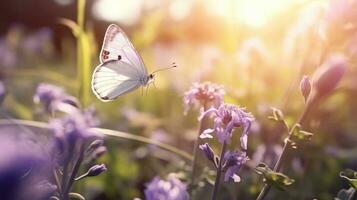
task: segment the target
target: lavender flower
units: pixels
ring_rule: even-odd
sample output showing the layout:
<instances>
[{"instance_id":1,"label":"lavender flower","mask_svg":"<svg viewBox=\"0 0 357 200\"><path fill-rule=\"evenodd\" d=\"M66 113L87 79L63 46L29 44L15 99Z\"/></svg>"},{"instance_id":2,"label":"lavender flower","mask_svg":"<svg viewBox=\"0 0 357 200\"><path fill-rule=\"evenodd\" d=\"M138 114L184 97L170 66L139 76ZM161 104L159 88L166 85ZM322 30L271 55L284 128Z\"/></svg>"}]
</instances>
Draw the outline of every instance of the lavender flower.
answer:
<instances>
[{"instance_id":1,"label":"lavender flower","mask_svg":"<svg viewBox=\"0 0 357 200\"><path fill-rule=\"evenodd\" d=\"M146 200L188 200L189 196L187 192L187 186L178 179L172 174L170 174L167 179L168 180L163 180L158 177L156 177L150 182L146 185L145 194L145 196Z\"/></svg>"},{"instance_id":2,"label":"lavender flower","mask_svg":"<svg viewBox=\"0 0 357 200\"><path fill-rule=\"evenodd\" d=\"M95 165L91 167L88 171L87 176L91 177L92 176L97 176L103 172L107 170L106 166L103 164L99 165Z\"/></svg>"},{"instance_id":3,"label":"lavender flower","mask_svg":"<svg viewBox=\"0 0 357 200\"><path fill-rule=\"evenodd\" d=\"M203 152L209 161L213 162L216 166L217 164L215 162L215 155L212 149L209 145L210 144L206 143L204 144L199 146L199 147Z\"/></svg>"},{"instance_id":4,"label":"lavender flower","mask_svg":"<svg viewBox=\"0 0 357 200\"><path fill-rule=\"evenodd\" d=\"M308 76L305 75L305 77L304 75L300 83L300 90L304 98L305 102L306 102L308 98L311 91L311 84Z\"/></svg>"},{"instance_id":5,"label":"lavender flower","mask_svg":"<svg viewBox=\"0 0 357 200\"><path fill-rule=\"evenodd\" d=\"M51 167L50 159L40 147L29 141L20 139L17 137L12 139L1 135L0 145L2 149L0 152L0 196L2 200L19 200L28 199L29 195L33 200L47 200L50 196L54 194L56 187L48 181L50 176L50 165Z\"/></svg>"},{"instance_id":6,"label":"lavender flower","mask_svg":"<svg viewBox=\"0 0 357 200\"><path fill-rule=\"evenodd\" d=\"M6 95L6 90L4 85L3 82L0 81L0 105L1 105Z\"/></svg>"},{"instance_id":7,"label":"lavender flower","mask_svg":"<svg viewBox=\"0 0 357 200\"><path fill-rule=\"evenodd\" d=\"M59 103L64 103L69 104L73 106L78 107L78 102L74 97L67 95L63 89L54 85L44 83L40 83L42 84L39 84L36 90L36 94L34 95L34 99L35 103L41 103L44 105L45 111L49 112L53 111L57 109Z\"/></svg>"},{"instance_id":8,"label":"lavender flower","mask_svg":"<svg viewBox=\"0 0 357 200\"><path fill-rule=\"evenodd\" d=\"M93 123L94 116L90 116L94 112L82 112L77 109L73 109L69 114L61 118L52 120L49 122L51 129L54 133L54 139L52 151L54 161L55 173L62 175L59 195L61 199L68 199L68 194L70 191L75 180L90 176L95 176L106 170L105 165L95 165L85 174L77 178L76 178L82 164L87 163L93 164L96 158L100 156L96 154L102 154L107 150L102 145L103 143L101 137L91 128L97 123ZM104 148L104 151L100 150ZM61 173L58 173L60 169Z\"/></svg>"},{"instance_id":9,"label":"lavender flower","mask_svg":"<svg viewBox=\"0 0 357 200\"><path fill-rule=\"evenodd\" d=\"M248 155L247 157L246 152L233 152L227 151L224 156L223 172L224 170L225 172L224 181L228 182L231 178L235 182L240 182L240 177L236 174L247 160L248 160Z\"/></svg>"},{"instance_id":10,"label":"lavender flower","mask_svg":"<svg viewBox=\"0 0 357 200\"><path fill-rule=\"evenodd\" d=\"M200 116L200 119L207 115L211 114L215 114L214 125L214 129L219 142L223 144L224 143L229 143L232 136L232 133L235 128L242 127L243 131L240 140L242 149L247 149L247 140L248 134L250 130L251 125L254 120L254 118L250 113L246 112L244 108L240 108L234 105L228 104L223 104L218 108L212 108L208 110ZM204 133L207 134L207 131Z\"/></svg>"},{"instance_id":11,"label":"lavender flower","mask_svg":"<svg viewBox=\"0 0 357 200\"><path fill-rule=\"evenodd\" d=\"M341 55L333 55L315 72L313 82L313 86L318 95L323 96L331 92L334 90L342 78L345 72L348 65L346 58Z\"/></svg>"},{"instance_id":12,"label":"lavender flower","mask_svg":"<svg viewBox=\"0 0 357 200\"><path fill-rule=\"evenodd\" d=\"M199 105L202 107L209 106L209 104L213 104L213 107L218 107L223 101L223 97L225 93L224 88L220 85L214 84L210 82L205 82L203 83L194 83L189 90L185 93L184 98L185 111L183 112L187 113L190 108L191 107L195 105Z\"/></svg>"},{"instance_id":13,"label":"lavender flower","mask_svg":"<svg viewBox=\"0 0 357 200\"><path fill-rule=\"evenodd\" d=\"M50 28L41 28L36 32L24 38L21 44L22 49L31 56L37 55L37 56L41 55L43 57L48 57L52 49L50 48L53 46L50 46L53 34Z\"/></svg>"},{"instance_id":14,"label":"lavender flower","mask_svg":"<svg viewBox=\"0 0 357 200\"><path fill-rule=\"evenodd\" d=\"M14 50L8 43L5 38L1 38L0 41L0 62L1 68L9 68L13 67L18 63L17 58L18 60L18 56Z\"/></svg>"},{"instance_id":15,"label":"lavender flower","mask_svg":"<svg viewBox=\"0 0 357 200\"><path fill-rule=\"evenodd\" d=\"M99 135L91 129L91 127L87 119L83 114L79 112L74 112L60 119L54 119L50 121L50 126L54 133L55 139L54 151L59 157L61 161L67 160L68 156L72 156L73 152L78 145L83 145L89 142L99 138Z\"/></svg>"}]
</instances>

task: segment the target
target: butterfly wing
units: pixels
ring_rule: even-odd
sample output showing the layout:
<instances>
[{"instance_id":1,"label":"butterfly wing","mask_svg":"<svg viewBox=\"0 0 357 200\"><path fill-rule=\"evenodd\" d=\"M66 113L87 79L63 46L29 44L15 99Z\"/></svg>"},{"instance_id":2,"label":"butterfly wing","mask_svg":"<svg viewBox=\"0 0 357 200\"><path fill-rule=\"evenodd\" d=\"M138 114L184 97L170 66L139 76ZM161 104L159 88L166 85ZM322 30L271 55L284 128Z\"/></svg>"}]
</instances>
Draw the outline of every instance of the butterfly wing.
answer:
<instances>
[{"instance_id":1,"label":"butterfly wing","mask_svg":"<svg viewBox=\"0 0 357 200\"><path fill-rule=\"evenodd\" d=\"M101 64L97 66L93 74L92 79L92 89L94 93L100 100L105 101L109 101L113 100L119 96L134 90L141 86L140 79L142 76L142 74L136 70L133 66L127 63L120 60L112 60Z\"/></svg>"},{"instance_id":2,"label":"butterfly wing","mask_svg":"<svg viewBox=\"0 0 357 200\"><path fill-rule=\"evenodd\" d=\"M102 49L100 55L100 63L104 63L110 60L120 60L127 63L131 65L143 74L147 75L147 71L144 64L142 59L135 49L131 42L129 40L125 33L121 29L121 28L114 24L111 24L107 29L104 39Z\"/></svg>"}]
</instances>

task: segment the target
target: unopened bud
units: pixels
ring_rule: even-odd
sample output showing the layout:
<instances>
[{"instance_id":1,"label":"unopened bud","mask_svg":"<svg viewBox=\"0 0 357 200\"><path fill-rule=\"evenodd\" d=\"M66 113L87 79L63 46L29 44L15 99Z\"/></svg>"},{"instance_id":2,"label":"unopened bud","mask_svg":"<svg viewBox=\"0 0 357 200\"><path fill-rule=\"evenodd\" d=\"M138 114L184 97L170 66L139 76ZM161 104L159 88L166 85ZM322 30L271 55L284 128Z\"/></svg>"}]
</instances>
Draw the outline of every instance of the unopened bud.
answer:
<instances>
[{"instance_id":1,"label":"unopened bud","mask_svg":"<svg viewBox=\"0 0 357 200\"><path fill-rule=\"evenodd\" d=\"M305 75L302 79L300 83L300 90L304 98L304 99L306 103L309 96L311 91L311 86L312 88L311 83L309 77Z\"/></svg>"},{"instance_id":2,"label":"unopened bud","mask_svg":"<svg viewBox=\"0 0 357 200\"><path fill-rule=\"evenodd\" d=\"M213 162L214 164L214 153L212 149L208 144L209 143L205 143L205 144L199 146L199 147L203 152L209 161Z\"/></svg>"},{"instance_id":3,"label":"unopened bud","mask_svg":"<svg viewBox=\"0 0 357 200\"><path fill-rule=\"evenodd\" d=\"M106 166L103 164L99 165L95 165L90 168L87 173L87 175L88 177L97 176L103 172L107 170Z\"/></svg>"},{"instance_id":4,"label":"unopened bud","mask_svg":"<svg viewBox=\"0 0 357 200\"><path fill-rule=\"evenodd\" d=\"M329 93L334 90L342 78L346 70L348 64L346 58L340 55L334 55L329 58L316 72L314 76L314 79L313 86L316 91L318 95L323 96Z\"/></svg>"}]
</instances>

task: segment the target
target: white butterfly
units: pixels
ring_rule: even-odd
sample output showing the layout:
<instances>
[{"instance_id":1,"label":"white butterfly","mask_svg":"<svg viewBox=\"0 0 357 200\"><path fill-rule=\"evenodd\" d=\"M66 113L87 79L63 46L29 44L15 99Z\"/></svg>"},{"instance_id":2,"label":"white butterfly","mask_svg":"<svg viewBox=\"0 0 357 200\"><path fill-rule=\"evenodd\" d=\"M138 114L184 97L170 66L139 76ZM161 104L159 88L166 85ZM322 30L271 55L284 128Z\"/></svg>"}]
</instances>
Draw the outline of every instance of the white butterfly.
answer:
<instances>
[{"instance_id":1,"label":"white butterfly","mask_svg":"<svg viewBox=\"0 0 357 200\"><path fill-rule=\"evenodd\" d=\"M92 89L95 95L102 101L111 101L122 95L134 90L141 86L146 87L154 80L155 74L158 70L150 74L147 71L142 59L126 35L117 25L111 24L106 31L100 56L100 60L101 64L95 68L92 78ZM170 67L176 67L175 65Z\"/></svg>"}]
</instances>

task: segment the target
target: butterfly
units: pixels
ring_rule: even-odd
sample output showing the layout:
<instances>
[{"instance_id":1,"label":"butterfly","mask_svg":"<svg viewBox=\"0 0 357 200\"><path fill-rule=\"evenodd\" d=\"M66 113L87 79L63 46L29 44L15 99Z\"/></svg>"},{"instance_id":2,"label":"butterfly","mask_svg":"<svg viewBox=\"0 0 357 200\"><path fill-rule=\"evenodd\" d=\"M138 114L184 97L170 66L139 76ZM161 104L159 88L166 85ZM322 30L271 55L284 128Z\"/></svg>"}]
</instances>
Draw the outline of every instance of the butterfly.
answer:
<instances>
[{"instance_id":1,"label":"butterfly","mask_svg":"<svg viewBox=\"0 0 357 200\"><path fill-rule=\"evenodd\" d=\"M100 65L95 68L92 77L92 88L93 92L100 100L105 102L113 100L120 96L132 91L140 87L147 87L154 81L156 72L177 66L173 63L171 67L157 70L150 74L149 75L142 59L122 29L118 25L112 24L107 28L99 58L100 60Z\"/></svg>"}]
</instances>

